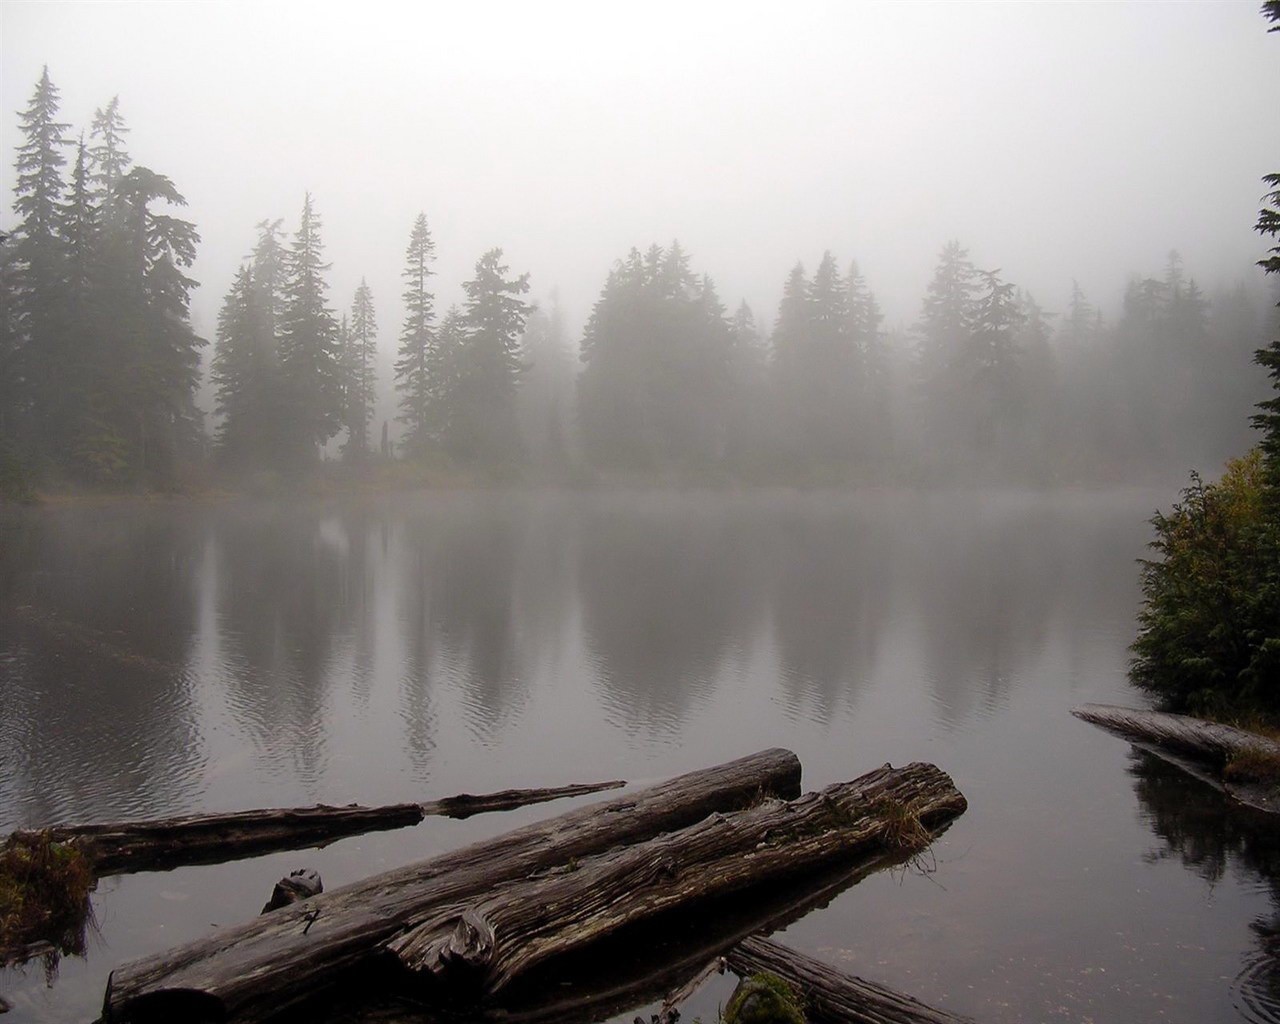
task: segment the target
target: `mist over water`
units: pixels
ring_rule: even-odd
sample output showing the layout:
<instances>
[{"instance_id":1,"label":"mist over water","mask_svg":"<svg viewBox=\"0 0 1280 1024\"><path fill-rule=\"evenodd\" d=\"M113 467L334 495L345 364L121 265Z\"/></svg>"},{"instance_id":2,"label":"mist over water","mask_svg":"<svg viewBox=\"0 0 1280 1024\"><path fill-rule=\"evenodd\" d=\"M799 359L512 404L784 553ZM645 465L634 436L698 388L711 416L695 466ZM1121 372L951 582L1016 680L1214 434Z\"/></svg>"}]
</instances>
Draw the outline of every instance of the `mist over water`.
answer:
<instances>
[{"instance_id":1,"label":"mist over water","mask_svg":"<svg viewBox=\"0 0 1280 1024\"><path fill-rule=\"evenodd\" d=\"M1277 154L1278 44L1252 4L644 4L5 3L0 13L0 349L0 828L310 804L379 803L621 778L638 785L777 745L797 752L810 790L892 763L929 760L953 776L970 809L913 865L837 886L784 939L828 963L980 1021L1280 1021L1280 866L1274 825L1068 713L1082 701L1139 702L1127 678L1153 510L1169 508L1188 472L1247 474L1254 406L1271 392L1254 356L1279 330L1274 282L1259 269ZM67 958L49 985L38 966L0 972L14 1022L91 1019L112 968L253 917L276 878L305 863L334 888L555 813L538 807L344 839L321 849L100 880L88 956ZM731 982L717 979L681 1012L714 1020Z\"/></svg>"}]
</instances>

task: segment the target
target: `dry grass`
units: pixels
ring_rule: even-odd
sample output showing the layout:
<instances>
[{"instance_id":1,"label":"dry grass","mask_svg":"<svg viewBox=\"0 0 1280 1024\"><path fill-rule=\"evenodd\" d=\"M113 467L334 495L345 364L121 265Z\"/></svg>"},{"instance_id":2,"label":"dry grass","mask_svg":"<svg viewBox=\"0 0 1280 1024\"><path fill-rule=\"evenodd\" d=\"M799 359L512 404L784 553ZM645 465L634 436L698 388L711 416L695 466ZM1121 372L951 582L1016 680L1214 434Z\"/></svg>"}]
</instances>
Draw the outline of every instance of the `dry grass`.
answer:
<instances>
[{"instance_id":1,"label":"dry grass","mask_svg":"<svg viewBox=\"0 0 1280 1024\"><path fill-rule=\"evenodd\" d=\"M1233 756L1223 769L1223 779L1230 783L1252 783L1272 787L1280 787L1280 756L1267 751L1251 749L1239 753Z\"/></svg>"},{"instance_id":2,"label":"dry grass","mask_svg":"<svg viewBox=\"0 0 1280 1024\"><path fill-rule=\"evenodd\" d=\"M72 847L52 842L47 833L27 833L10 836L0 848L0 961L25 959L28 948L38 943L47 943L55 953L82 955L85 950L86 930L91 920L89 894L96 881L91 866L82 853Z\"/></svg>"},{"instance_id":3,"label":"dry grass","mask_svg":"<svg viewBox=\"0 0 1280 1024\"><path fill-rule=\"evenodd\" d=\"M885 829L883 837L886 844L897 849L914 852L921 850L931 842L932 836L915 812L897 800L887 797L880 800L872 807L871 812L884 823Z\"/></svg>"}]
</instances>

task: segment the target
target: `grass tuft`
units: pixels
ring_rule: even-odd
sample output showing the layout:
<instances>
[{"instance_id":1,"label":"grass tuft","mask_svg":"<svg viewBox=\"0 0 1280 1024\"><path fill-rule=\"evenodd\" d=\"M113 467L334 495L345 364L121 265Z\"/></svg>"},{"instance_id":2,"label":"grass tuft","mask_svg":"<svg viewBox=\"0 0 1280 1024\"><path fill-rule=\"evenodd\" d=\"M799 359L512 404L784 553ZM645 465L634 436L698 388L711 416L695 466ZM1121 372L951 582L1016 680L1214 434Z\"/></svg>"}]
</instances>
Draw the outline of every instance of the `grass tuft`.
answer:
<instances>
[{"instance_id":1,"label":"grass tuft","mask_svg":"<svg viewBox=\"0 0 1280 1024\"><path fill-rule=\"evenodd\" d=\"M89 860L75 847L53 842L46 832L12 834L0 848L0 961L20 961L28 959L30 947L47 943L36 951L42 954L84 955L87 931L91 918L89 895L96 881Z\"/></svg>"}]
</instances>

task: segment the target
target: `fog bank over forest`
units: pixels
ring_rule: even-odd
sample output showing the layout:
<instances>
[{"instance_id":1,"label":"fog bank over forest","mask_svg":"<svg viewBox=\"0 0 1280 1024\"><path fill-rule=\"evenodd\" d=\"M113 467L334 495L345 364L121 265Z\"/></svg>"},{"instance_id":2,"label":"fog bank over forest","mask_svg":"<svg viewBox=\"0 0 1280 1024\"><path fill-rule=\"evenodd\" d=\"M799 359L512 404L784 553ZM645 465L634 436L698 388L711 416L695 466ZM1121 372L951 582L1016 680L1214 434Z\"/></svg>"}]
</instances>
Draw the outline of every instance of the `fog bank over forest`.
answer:
<instances>
[{"instance_id":1,"label":"fog bank over forest","mask_svg":"<svg viewBox=\"0 0 1280 1024\"><path fill-rule=\"evenodd\" d=\"M132 159L174 181L201 236L190 270L190 325L207 345L197 403L213 431L216 396L208 375L220 314L265 221L281 220L286 245L308 194L321 224L328 303L340 318L363 282L376 307L374 430L397 415L392 369L404 321L405 244L420 212L431 226L434 315L465 305L480 255L500 246L513 280L526 273L544 319L532 324L572 356L601 336L589 320L612 269L640 290L647 272L627 254L662 246L686 296L700 295L715 343L779 360L766 405L781 425L741 460L784 462L815 438L850 459L846 433L885 463L902 454L884 435L909 439L926 467L952 455L934 444L962 420L978 446L999 445L1002 430L1025 438L1027 423L990 425L981 410L937 412L955 397L913 363L947 332L924 321L952 240L961 245L975 303L1023 354L1019 401L1036 410L1034 435L991 463L1004 468L1064 459L1067 478L1121 431L1130 456L1206 465L1241 446L1249 404L1263 393L1262 376L1246 364L1270 327L1252 223L1280 137L1270 102L1280 84L1280 63L1252 4L1106 5L589 5L172 5L11 3L2 10L3 188L13 195L20 136L14 119L47 66L72 140L117 96ZM786 303L800 261L806 288L825 289L842 324L869 298L858 374L890 382L851 422L825 425L804 391L831 367L784 365L778 338L822 335L787 322ZM717 410L669 408L685 433L655 438L639 456L587 437L562 442L635 466L649 465L665 445L723 460L764 400L751 394L749 357ZM614 417L618 396L588 376L574 398L574 424ZM1162 393L1171 403L1215 402L1208 431L1159 407ZM1096 436L1067 450L1051 441L1072 424L1089 424ZM900 398L924 395L943 425L928 425ZM548 416L525 407L519 414L527 437ZM1123 351L1121 370L1082 352ZM1116 376L1147 387L1136 405ZM1048 404L1047 348L1058 358ZM1189 361L1146 373L1178 351ZM833 409L855 394L827 396Z\"/></svg>"}]
</instances>

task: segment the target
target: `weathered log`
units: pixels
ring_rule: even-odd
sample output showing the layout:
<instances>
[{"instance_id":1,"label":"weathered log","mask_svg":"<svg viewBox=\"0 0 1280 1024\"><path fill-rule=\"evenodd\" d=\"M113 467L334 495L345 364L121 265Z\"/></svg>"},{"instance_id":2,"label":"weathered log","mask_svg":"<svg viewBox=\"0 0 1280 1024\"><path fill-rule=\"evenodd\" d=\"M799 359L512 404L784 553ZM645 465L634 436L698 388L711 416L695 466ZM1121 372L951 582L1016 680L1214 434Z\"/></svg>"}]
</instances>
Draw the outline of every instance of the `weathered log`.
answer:
<instances>
[{"instance_id":1,"label":"weathered log","mask_svg":"<svg viewBox=\"0 0 1280 1024\"><path fill-rule=\"evenodd\" d=\"M1280 743L1249 731L1184 715L1098 704L1086 704L1072 708L1072 715L1113 732L1135 745L1152 752L1192 775L1221 790L1234 800L1263 811L1280 814L1280 799L1274 787L1244 779L1224 778L1223 769L1239 759L1258 759L1280 765Z\"/></svg>"},{"instance_id":2,"label":"weathered log","mask_svg":"<svg viewBox=\"0 0 1280 1024\"><path fill-rule=\"evenodd\" d=\"M713 974L723 974L726 968L726 962L723 957L717 957L709 962L690 979L666 995L657 1014L653 1018L651 1024L676 1024L680 1017L680 1007L698 991ZM640 1024L644 1024L641 1018L635 1018Z\"/></svg>"},{"instance_id":3,"label":"weathered log","mask_svg":"<svg viewBox=\"0 0 1280 1024\"><path fill-rule=\"evenodd\" d=\"M727 953L725 959L730 970L741 977L766 972L781 978L801 992L805 1000L805 1016L811 1024L969 1024L969 1019L930 1007L893 989L840 972L820 961L764 938L754 937L745 940Z\"/></svg>"},{"instance_id":4,"label":"weathered log","mask_svg":"<svg viewBox=\"0 0 1280 1024\"><path fill-rule=\"evenodd\" d=\"M734 814L717 813L686 829L566 865L554 871L497 886L479 899L447 908L388 943L388 948L410 969L491 996L539 962L583 948L637 921L797 873L861 851L874 855L886 846L928 844L930 827L950 822L968 806L948 775L933 765L916 763L897 769L887 765L848 783L838 784L789 802L770 800Z\"/></svg>"},{"instance_id":5,"label":"weathered log","mask_svg":"<svg viewBox=\"0 0 1280 1024\"><path fill-rule=\"evenodd\" d=\"M89 857L98 876L149 870L165 870L192 864L219 863L284 850L323 845L351 835L415 826L429 815L463 818L479 813L502 810L621 787L625 782L612 781L550 788L507 790L485 795L464 794L426 803L404 803L374 807L355 805L256 810L193 815L145 821L63 825L41 830L18 830L15 835L46 833L56 842L75 845Z\"/></svg>"},{"instance_id":6,"label":"weathered log","mask_svg":"<svg viewBox=\"0 0 1280 1024\"><path fill-rule=\"evenodd\" d=\"M298 869L280 879L274 887L271 896L260 912L264 914L315 896L324 891L321 876L313 869Z\"/></svg>"},{"instance_id":7,"label":"weathered log","mask_svg":"<svg viewBox=\"0 0 1280 1024\"><path fill-rule=\"evenodd\" d=\"M601 783L578 784L546 789L510 789L482 795L463 794L421 804L422 813L427 816L442 816L458 819L465 819L476 814L507 810L558 799L586 795L606 790L621 788L626 785L625 781L615 780Z\"/></svg>"},{"instance_id":8,"label":"weathered log","mask_svg":"<svg viewBox=\"0 0 1280 1024\"><path fill-rule=\"evenodd\" d=\"M341 979L342 972L375 958L386 941L446 907L467 901L501 883L697 822L713 812L745 807L767 795L790 796L799 791L800 763L792 752L775 749L679 777L640 792L579 809L467 847L337 889L154 957L124 965L110 975L104 1001L104 1020L111 1022L210 1017L218 1020L259 1021Z\"/></svg>"}]
</instances>

